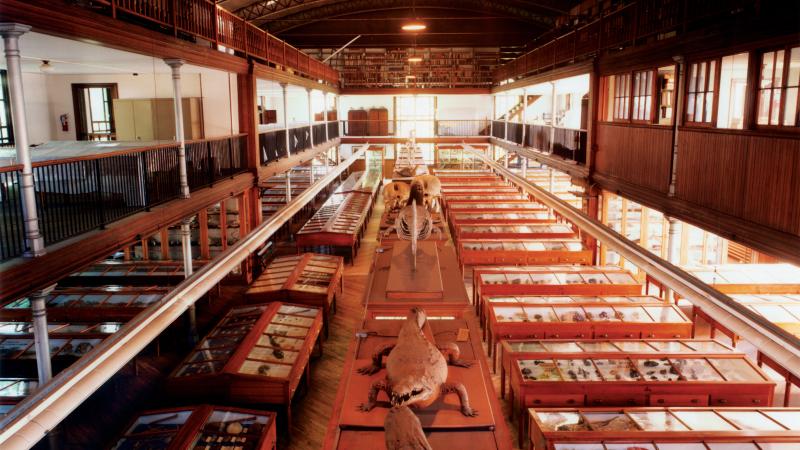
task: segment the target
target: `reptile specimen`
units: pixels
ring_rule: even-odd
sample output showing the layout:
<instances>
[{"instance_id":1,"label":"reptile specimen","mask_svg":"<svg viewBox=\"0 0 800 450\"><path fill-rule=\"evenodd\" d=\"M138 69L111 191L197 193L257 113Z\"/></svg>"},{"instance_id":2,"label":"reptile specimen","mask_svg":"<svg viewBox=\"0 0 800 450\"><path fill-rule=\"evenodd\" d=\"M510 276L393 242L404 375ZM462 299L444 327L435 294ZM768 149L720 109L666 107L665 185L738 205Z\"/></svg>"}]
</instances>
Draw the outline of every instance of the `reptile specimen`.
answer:
<instances>
[{"instance_id":1,"label":"reptile specimen","mask_svg":"<svg viewBox=\"0 0 800 450\"><path fill-rule=\"evenodd\" d=\"M372 364L358 369L359 374L370 375L376 373L381 369L383 357L387 355L385 379L377 381L371 387L367 402L360 406L361 411L369 411L374 408L379 391L385 391L393 407L406 405L424 408L434 403L439 396L454 393L458 394L461 405L461 414L474 418L478 412L470 407L467 391L462 383L447 382L448 364L461 367L470 367L471 363L458 359L459 354L458 345L452 342L444 348L437 348L422 332L427 319L425 311L419 307L413 307L400 330L396 343L380 347L373 356Z\"/></svg>"}]
</instances>

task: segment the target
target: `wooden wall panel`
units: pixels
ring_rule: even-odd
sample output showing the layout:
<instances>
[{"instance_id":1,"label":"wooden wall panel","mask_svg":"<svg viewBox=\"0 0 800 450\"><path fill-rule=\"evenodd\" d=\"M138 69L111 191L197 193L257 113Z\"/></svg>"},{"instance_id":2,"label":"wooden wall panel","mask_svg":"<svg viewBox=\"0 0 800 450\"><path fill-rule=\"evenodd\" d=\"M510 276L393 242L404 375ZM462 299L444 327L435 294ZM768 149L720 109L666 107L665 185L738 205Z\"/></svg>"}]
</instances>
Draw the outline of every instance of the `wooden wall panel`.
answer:
<instances>
[{"instance_id":1,"label":"wooden wall panel","mask_svg":"<svg viewBox=\"0 0 800 450\"><path fill-rule=\"evenodd\" d=\"M597 123L597 149L595 170L604 175L614 177L644 187L667 194L668 190L670 177L671 147L672 133L670 128L621 124Z\"/></svg>"},{"instance_id":2,"label":"wooden wall panel","mask_svg":"<svg viewBox=\"0 0 800 450\"><path fill-rule=\"evenodd\" d=\"M679 146L676 197L706 207L772 228L800 236L800 147L796 138L775 136L759 136L748 133L682 129L679 134Z\"/></svg>"},{"instance_id":3,"label":"wooden wall panel","mask_svg":"<svg viewBox=\"0 0 800 450\"><path fill-rule=\"evenodd\" d=\"M800 144L799 139L758 137L751 138L748 151L746 184L745 191L744 217L749 220L782 230L800 236Z\"/></svg>"},{"instance_id":4,"label":"wooden wall panel","mask_svg":"<svg viewBox=\"0 0 800 450\"><path fill-rule=\"evenodd\" d=\"M676 197L700 205L712 208L740 218L742 214L744 186L745 181L742 175L746 171L747 143L731 135L702 131L694 131L680 130L679 135L679 145L677 166Z\"/></svg>"}]
</instances>

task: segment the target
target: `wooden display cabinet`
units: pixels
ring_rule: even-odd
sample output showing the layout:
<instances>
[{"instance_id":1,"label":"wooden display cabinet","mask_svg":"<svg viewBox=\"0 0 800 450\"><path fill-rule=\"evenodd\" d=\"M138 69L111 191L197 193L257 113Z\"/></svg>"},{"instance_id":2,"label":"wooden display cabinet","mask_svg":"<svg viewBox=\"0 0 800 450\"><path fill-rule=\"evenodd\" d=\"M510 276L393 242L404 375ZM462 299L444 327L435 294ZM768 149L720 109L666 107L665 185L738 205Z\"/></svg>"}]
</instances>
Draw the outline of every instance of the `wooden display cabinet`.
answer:
<instances>
[{"instance_id":1,"label":"wooden display cabinet","mask_svg":"<svg viewBox=\"0 0 800 450\"><path fill-rule=\"evenodd\" d=\"M118 450L153 449L172 450L187 450L191 449L204 450L220 449L253 450L274 450L277 444L276 431L276 416L275 412L245 409L223 406L200 405L187 407L153 410L142 412L131 421L111 449Z\"/></svg>"},{"instance_id":2,"label":"wooden display cabinet","mask_svg":"<svg viewBox=\"0 0 800 450\"><path fill-rule=\"evenodd\" d=\"M519 441L523 443L528 419L523 412L528 408L556 407L663 406L733 406L770 407L776 384L743 354L655 356L624 354L615 356L584 354L571 357L554 354L546 359L517 359L510 370L511 400L514 411L519 412Z\"/></svg>"},{"instance_id":3,"label":"wooden display cabinet","mask_svg":"<svg viewBox=\"0 0 800 450\"><path fill-rule=\"evenodd\" d=\"M498 194L519 194L520 192L519 188L511 185L501 184L487 188L482 186L472 186L468 184L466 185L450 185L442 187L442 194L446 196L451 195L465 195L489 193Z\"/></svg>"},{"instance_id":4,"label":"wooden display cabinet","mask_svg":"<svg viewBox=\"0 0 800 450\"><path fill-rule=\"evenodd\" d=\"M307 306L273 302L265 305L244 306L231 309L167 379L167 391L170 395L190 399L200 397L219 401L259 405L264 403L283 405L286 409L289 423L287 428L291 430L291 400L303 376L309 377L309 359L316 342L321 352L322 342L318 339L322 325L322 309Z\"/></svg>"},{"instance_id":5,"label":"wooden display cabinet","mask_svg":"<svg viewBox=\"0 0 800 450\"><path fill-rule=\"evenodd\" d=\"M424 305L428 319L422 331L439 346L454 343L459 347L461 359L472 362L469 368L448 366L448 380L462 382L467 390L471 406L481 412L477 417L465 417L460 412L458 396L449 393L428 407L412 410L420 420L431 445L461 443L470 448L493 449L511 449L511 441L500 406L493 388L478 330L472 328L471 312L466 305ZM366 400L372 383L386 376L384 369L373 375L361 375L355 370L369 364L374 353L380 346L393 343L409 311L409 306L381 305L369 304L361 329L368 335L364 338L355 338L351 344L323 446L324 449L349 449L384 448L383 424L389 404L384 393L379 393L377 406L369 412L361 412L357 406Z\"/></svg>"},{"instance_id":6,"label":"wooden display cabinet","mask_svg":"<svg viewBox=\"0 0 800 450\"><path fill-rule=\"evenodd\" d=\"M122 324L117 322L67 323L54 323L48 323L49 344L51 359L54 373L59 372L73 363L101 343L103 339L118 331ZM0 327L0 376L13 376L32 377L37 375L35 347L34 343L33 326L31 322L1 322Z\"/></svg>"},{"instance_id":7,"label":"wooden display cabinet","mask_svg":"<svg viewBox=\"0 0 800 450\"><path fill-rule=\"evenodd\" d=\"M323 309L323 321L325 329L325 336L328 336L331 309L335 310L335 303L337 296L343 294L343 275L344 265L342 257L310 253L298 255L286 256L276 258L267 266L259 277L253 282L245 293L245 298L248 303L261 303L272 301L285 300L293 303L317 307Z\"/></svg>"},{"instance_id":8,"label":"wooden display cabinet","mask_svg":"<svg viewBox=\"0 0 800 450\"><path fill-rule=\"evenodd\" d=\"M349 249L350 262L353 263L360 240L365 230L369 214L373 205L371 195L359 192L351 192L346 194L340 193L333 194L329 199L315 214L296 234L296 245L300 251L314 247L320 247L345 248Z\"/></svg>"},{"instance_id":9,"label":"wooden display cabinet","mask_svg":"<svg viewBox=\"0 0 800 450\"><path fill-rule=\"evenodd\" d=\"M616 266L489 266L473 268L473 296L477 312L482 311L482 297L490 295L551 295L638 296L642 294L642 285L628 272Z\"/></svg>"},{"instance_id":10,"label":"wooden display cabinet","mask_svg":"<svg viewBox=\"0 0 800 450\"><path fill-rule=\"evenodd\" d=\"M492 173L481 173L477 174L436 174L437 178L441 181L442 185L452 185L456 184L475 185L478 183L493 183L500 184L504 182L500 176Z\"/></svg>"},{"instance_id":11,"label":"wooden display cabinet","mask_svg":"<svg viewBox=\"0 0 800 450\"><path fill-rule=\"evenodd\" d=\"M675 443L676 439L689 443L701 441L721 444L721 448L732 450L731 445L736 449L748 450L748 441L768 443L767 449L790 449L793 444L800 446L800 409L764 408L677 408L613 408L591 409L572 408L568 409L528 409L531 449L536 450L549 450L575 448L575 442L603 442L610 448L655 449L638 443L659 442L668 443L667 450L693 450L692 444ZM660 450L663 444L655 444ZM773 447L777 443L787 444ZM749 447L754 450L758 447Z\"/></svg>"},{"instance_id":12,"label":"wooden display cabinet","mask_svg":"<svg viewBox=\"0 0 800 450\"><path fill-rule=\"evenodd\" d=\"M61 321L94 321L101 319L112 321L128 321L148 306L159 300L169 292L168 288L156 286L99 286L97 287L75 287L55 288L45 299L48 320ZM29 298L25 297L8 303L0 309L0 320L10 320L17 321L30 319L32 312Z\"/></svg>"},{"instance_id":13,"label":"wooden display cabinet","mask_svg":"<svg viewBox=\"0 0 800 450\"><path fill-rule=\"evenodd\" d=\"M554 222L553 216L546 210L539 210L528 212L511 212L505 213L501 212L489 213L460 212L449 214L450 223L464 225L504 225L508 224L529 225Z\"/></svg>"},{"instance_id":14,"label":"wooden display cabinet","mask_svg":"<svg viewBox=\"0 0 800 450\"><path fill-rule=\"evenodd\" d=\"M579 264L588 265L592 264L592 251L585 248L581 240L577 239L510 240L466 239L459 239L457 244L458 254L462 268L467 265L501 265L514 264L527 265L570 264Z\"/></svg>"},{"instance_id":15,"label":"wooden display cabinet","mask_svg":"<svg viewBox=\"0 0 800 450\"><path fill-rule=\"evenodd\" d=\"M682 267L682 269L719 291L728 294L800 294L800 268L789 264L721 264L716 265L693 267ZM648 282L660 286L656 279L648 278Z\"/></svg>"},{"instance_id":16,"label":"wooden display cabinet","mask_svg":"<svg viewBox=\"0 0 800 450\"><path fill-rule=\"evenodd\" d=\"M448 206L447 211L448 217L458 213L475 213L479 211L487 213L535 212L546 212L549 210L543 205L527 200L521 201L493 202L465 201L451 202Z\"/></svg>"},{"instance_id":17,"label":"wooden display cabinet","mask_svg":"<svg viewBox=\"0 0 800 450\"><path fill-rule=\"evenodd\" d=\"M712 339L617 339L613 340L601 339L505 339L500 342L499 358L500 362L500 376L501 398L505 398L507 375L517 360L524 359L534 360L556 356L581 356L585 354L591 354L597 357L609 358L615 358L621 355L664 356L708 355L721 354L725 355L742 353L734 348Z\"/></svg>"},{"instance_id":18,"label":"wooden display cabinet","mask_svg":"<svg viewBox=\"0 0 800 450\"><path fill-rule=\"evenodd\" d=\"M468 239L479 240L502 239L566 239L577 237L577 232L571 225L563 223L544 223L528 225L465 225L454 223L455 233L455 238L458 240Z\"/></svg>"},{"instance_id":19,"label":"wooden display cabinet","mask_svg":"<svg viewBox=\"0 0 800 450\"><path fill-rule=\"evenodd\" d=\"M577 297L575 302L555 303L552 296L536 303L530 301L514 303L493 303L488 306L487 340L490 356L501 339L513 339L604 338L692 338L692 323L676 305L667 304L655 297L627 297L631 301L618 303L596 301L594 297L589 297L584 301Z\"/></svg>"},{"instance_id":20,"label":"wooden display cabinet","mask_svg":"<svg viewBox=\"0 0 800 450\"><path fill-rule=\"evenodd\" d=\"M182 261L128 261L124 262L114 261L103 261L88 266L59 281L59 286L103 286L107 285L168 286L175 285L185 279ZM193 267L195 271L204 265L207 261L203 260L193 260Z\"/></svg>"}]
</instances>

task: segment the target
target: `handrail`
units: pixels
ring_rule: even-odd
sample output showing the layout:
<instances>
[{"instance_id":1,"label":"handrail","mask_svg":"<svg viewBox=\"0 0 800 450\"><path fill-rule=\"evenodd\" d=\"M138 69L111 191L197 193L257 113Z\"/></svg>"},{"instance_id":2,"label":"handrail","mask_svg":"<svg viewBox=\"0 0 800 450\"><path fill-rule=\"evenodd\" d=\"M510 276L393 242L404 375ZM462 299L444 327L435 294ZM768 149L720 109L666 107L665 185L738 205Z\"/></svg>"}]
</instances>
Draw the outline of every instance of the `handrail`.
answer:
<instances>
[{"instance_id":1,"label":"handrail","mask_svg":"<svg viewBox=\"0 0 800 450\"><path fill-rule=\"evenodd\" d=\"M22 170L24 166L20 164L13 164L15 165L1 166L0 169L0 173L16 171L17 170Z\"/></svg>"},{"instance_id":2,"label":"handrail","mask_svg":"<svg viewBox=\"0 0 800 450\"><path fill-rule=\"evenodd\" d=\"M218 255L217 259L204 266L177 286L171 292L136 316L119 330L12 409L0 422L0 447L5 450L28 449L34 445L93 393L150 343L193 304L210 290L243 261L262 246L264 241L275 233L330 183L365 154L366 149L361 149L303 192L241 240Z\"/></svg>"},{"instance_id":3,"label":"handrail","mask_svg":"<svg viewBox=\"0 0 800 450\"><path fill-rule=\"evenodd\" d=\"M71 162L92 160L124 155L141 153L147 151L165 148L176 147L180 143L177 141L168 141L163 143L139 147L134 147L115 151L98 153L82 156L67 158L63 158L38 161L32 163L32 167L40 167L55 164L67 163ZM187 145L191 144L242 137L247 135L247 133L238 133L236 134L201 139L189 140L185 141ZM111 143L118 142L126 142L124 141L106 141Z\"/></svg>"},{"instance_id":4,"label":"handrail","mask_svg":"<svg viewBox=\"0 0 800 450\"><path fill-rule=\"evenodd\" d=\"M703 310L728 329L735 330L737 334L747 340L793 375L800 378L800 340L768 320L752 311L678 267L646 250L600 222L585 215L580 211L546 190L530 182L487 157L481 152L464 143L465 149L474 155L500 175L518 186L531 195L539 202L551 208L582 231L594 237L678 294Z\"/></svg>"}]
</instances>

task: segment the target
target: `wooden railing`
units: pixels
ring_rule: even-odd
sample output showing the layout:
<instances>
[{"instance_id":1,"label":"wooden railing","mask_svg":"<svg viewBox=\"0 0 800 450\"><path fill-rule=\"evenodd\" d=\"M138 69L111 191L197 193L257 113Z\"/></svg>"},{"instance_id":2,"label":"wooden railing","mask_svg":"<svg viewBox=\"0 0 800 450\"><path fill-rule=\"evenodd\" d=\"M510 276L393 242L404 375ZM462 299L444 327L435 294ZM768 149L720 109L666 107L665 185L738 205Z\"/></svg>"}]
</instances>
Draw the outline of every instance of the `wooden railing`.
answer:
<instances>
[{"instance_id":1,"label":"wooden railing","mask_svg":"<svg viewBox=\"0 0 800 450\"><path fill-rule=\"evenodd\" d=\"M178 162L179 143L170 143L72 158L34 162L32 166L39 224L46 246L59 242L179 197L180 185ZM191 192L247 170L246 157L246 134L239 134L225 137L186 142L186 161L189 186ZM21 166L0 167L0 230L2 234L0 241L0 261L21 255L25 249L22 237L23 223L20 199L21 189L20 180Z\"/></svg>"},{"instance_id":2,"label":"wooden railing","mask_svg":"<svg viewBox=\"0 0 800 450\"><path fill-rule=\"evenodd\" d=\"M101 5L117 19L131 19L138 23L146 21L156 24L159 29L169 29L177 37L200 38L209 41L216 45L231 49L244 55L285 67L299 74L315 80L320 80L333 85L339 85L339 74L335 69L315 59L215 4L212 0L95 0L86 4Z\"/></svg>"},{"instance_id":3,"label":"wooden railing","mask_svg":"<svg viewBox=\"0 0 800 450\"><path fill-rule=\"evenodd\" d=\"M682 33L704 26L708 19L714 18L724 21L730 21L745 17L749 18L756 17L763 8L756 8L757 2L749 2L742 0L700 0L696 1L678 0L638 0L621 6L612 11L607 11L583 26L562 34L554 36L543 44L496 69L494 75L494 83L500 83L506 80L518 78L598 55L607 50L617 50L624 47L639 45L657 36L669 33Z\"/></svg>"}]
</instances>

